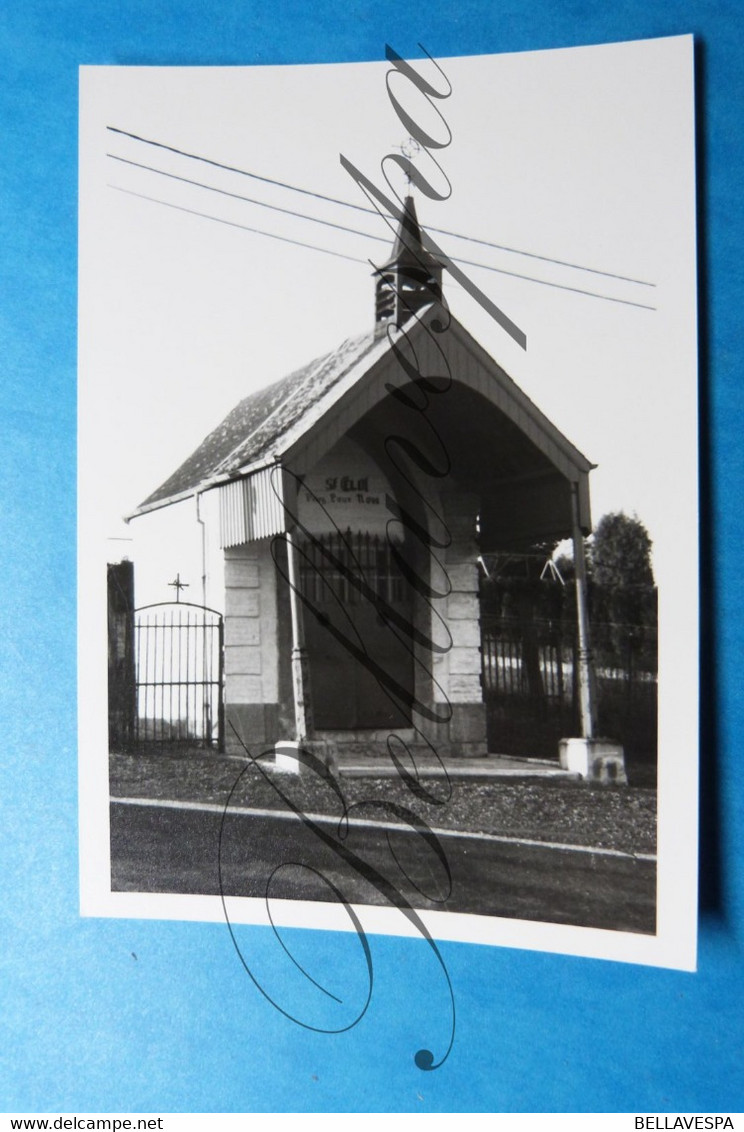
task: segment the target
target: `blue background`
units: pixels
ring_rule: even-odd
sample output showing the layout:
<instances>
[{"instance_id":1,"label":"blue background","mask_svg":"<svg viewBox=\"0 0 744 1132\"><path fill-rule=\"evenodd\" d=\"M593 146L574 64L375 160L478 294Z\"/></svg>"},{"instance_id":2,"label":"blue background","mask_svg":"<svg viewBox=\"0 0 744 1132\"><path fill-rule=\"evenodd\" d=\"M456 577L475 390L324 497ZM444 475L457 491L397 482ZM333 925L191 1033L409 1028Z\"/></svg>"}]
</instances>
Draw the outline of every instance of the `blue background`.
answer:
<instances>
[{"instance_id":1,"label":"blue background","mask_svg":"<svg viewBox=\"0 0 744 1132\"><path fill-rule=\"evenodd\" d=\"M9 0L0 16L2 360L3 599L2 603L3 931L2 1107L11 1111L672 1111L741 1110L743 1079L742 927L744 920L741 741L742 535L742 133L744 22L738 0L640 0L609 5L542 1L406 4L396 0L286 0L277 6L250 0L53 0ZM81 64L250 64L382 59L385 41L415 57L419 39L434 56L557 47L688 33L698 36L703 552L702 886L699 973L690 975L580 959L465 945L442 946L459 1007L455 1049L441 1070L422 1074L412 1060L421 1043L439 1051L446 1038L446 1004L422 942L374 939L375 986L371 1008L357 1028L336 1037L312 1033L288 1022L259 996L238 963L223 925L79 919L78 905L75 678L75 491L77 67ZM316 972L331 969L347 944L332 933L296 933ZM242 939L261 950L266 934L251 928Z\"/></svg>"}]
</instances>

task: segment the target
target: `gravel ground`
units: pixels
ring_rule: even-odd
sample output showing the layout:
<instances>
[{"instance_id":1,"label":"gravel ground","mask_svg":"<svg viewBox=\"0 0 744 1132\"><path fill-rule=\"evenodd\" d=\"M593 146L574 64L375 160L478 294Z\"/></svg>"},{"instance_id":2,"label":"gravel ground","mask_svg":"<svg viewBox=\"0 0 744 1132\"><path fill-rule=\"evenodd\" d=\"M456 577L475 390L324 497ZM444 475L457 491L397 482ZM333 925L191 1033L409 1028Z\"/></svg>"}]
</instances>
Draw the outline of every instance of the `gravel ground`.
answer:
<instances>
[{"instance_id":1,"label":"gravel ground","mask_svg":"<svg viewBox=\"0 0 744 1132\"><path fill-rule=\"evenodd\" d=\"M399 777L341 778L340 785L345 803L354 815L385 820L401 820L394 807L406 807L434 828L485 832L519 838L616 849L631 853L655 853L656 840L656 793L648 788L610 787L559 779L523 780L486 778L445 781L438 779L425 779L423 785L435 799L433 803L416 797ZM307 813L322 813L341 816L343 803L331 786L310 773L302 776L280 775L253 767L241 774L246 764L240 759L218 756L162 754L157 756L112 755L110 767L111 796L225 804L238 779L231 805L287 810L288 802Z\"/></svg>"}]
</instances>

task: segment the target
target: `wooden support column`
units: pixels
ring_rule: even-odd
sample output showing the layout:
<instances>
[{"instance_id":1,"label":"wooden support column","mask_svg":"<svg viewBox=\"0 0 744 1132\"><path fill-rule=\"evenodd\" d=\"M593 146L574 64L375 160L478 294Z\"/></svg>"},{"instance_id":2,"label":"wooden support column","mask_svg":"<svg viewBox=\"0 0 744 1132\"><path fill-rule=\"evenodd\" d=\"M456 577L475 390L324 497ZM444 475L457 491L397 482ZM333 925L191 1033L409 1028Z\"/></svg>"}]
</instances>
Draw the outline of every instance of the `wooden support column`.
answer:
<instances>
[{"instance_id":1,"label":"wooden support column","mask_svg":"<svg viewBox=\"0 0 744 1132\"><path fill-rule=\"evenodd\" d=\"M286 523L285 542L287 549L291 631L291 668L295 721L296 743L301 746L307 739L312 727L311 704L309 694L309 688L307 654L305 646L303 610L300 596L301 584L301 577L296 533L290 526L293 511L286 507L286 485L283 470L278 467L274 481L279 487Z\"/></svg>"},{"instance_id":2,"label":"wooden support column","mask_svg":"<svg viewBox=\"0 0 744 1132\"><path fill-rule=\"evenodd\" d=\"M627 784L623 747L616 742L596 738L595 695L594 675L591 651L587 593L587 579L584 537L580 521L579 483L571 483L572 522L578 627L578 671L576 675L579 693L581 738L562 738L559 743L560 764L566 770L577 774L582 778L614 785Z\"/></svg>"},{"instance_id":3,"label":"wooden support column","mask_svg":"<svg viewBox=\"0 0 744 1132\"><path fill-rule=\"evenodd\" d=\"M310 727L310 706L308 696L308 677L307 654L304 641L303 609L299 595L300 580L299 559L295 533L289 530L285 533L288 558L288 571L290 590L290 605L292 638L291 665L295 716L296 741L300 746L307 740Z\"/></svg>"},{"instance_id":4,"label":"wooden support column","mask_svg":"<svg viewBox=\"0 0 744 1132\"><path fill-rule=\"evenodd\" d=\"M588 607L586 559L583 532L580 525L578 490L578 483L571 483L572 520L578 631L578 683L581 727L581 734L583 739L594 739L596 729L595 718L594 692Z\"/></svg>"}]
</instances>

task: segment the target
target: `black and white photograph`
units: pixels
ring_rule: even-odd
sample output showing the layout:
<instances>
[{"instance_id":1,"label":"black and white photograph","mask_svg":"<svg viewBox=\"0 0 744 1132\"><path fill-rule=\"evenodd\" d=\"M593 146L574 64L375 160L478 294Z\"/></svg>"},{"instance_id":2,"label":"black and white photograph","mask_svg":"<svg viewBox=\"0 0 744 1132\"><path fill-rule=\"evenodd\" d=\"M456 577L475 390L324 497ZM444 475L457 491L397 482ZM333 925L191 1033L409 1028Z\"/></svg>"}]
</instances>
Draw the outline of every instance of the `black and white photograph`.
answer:
<instances>
[{"instance_id":1,"label":"black and white photograph","mask_svg":"<svg viewBox=\"0 0 744 1132\"><path fill-rule=\"evenodd\" d=\"M81 906L84 914L293 925L496 944L689 969L695 968L697 838L697 379L692 38L685 37L498 56L402 59L390 44L384 63L238 68L82 67L80 89L79 492Z\"/></svg>"}]
</instances>

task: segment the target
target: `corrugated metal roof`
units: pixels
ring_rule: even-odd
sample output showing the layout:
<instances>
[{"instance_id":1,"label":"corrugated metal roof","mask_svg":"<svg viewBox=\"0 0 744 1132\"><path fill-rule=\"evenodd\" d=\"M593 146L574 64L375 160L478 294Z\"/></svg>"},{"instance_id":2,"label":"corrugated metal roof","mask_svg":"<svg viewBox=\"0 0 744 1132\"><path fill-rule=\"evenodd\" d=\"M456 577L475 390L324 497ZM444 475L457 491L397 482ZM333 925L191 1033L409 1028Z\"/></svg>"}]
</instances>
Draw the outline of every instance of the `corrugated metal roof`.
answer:
<instances>
[{"instance_id":1,"label":"corrugated metal roof","mask_svg":"<svg viewBox=\"0 0 744 1132\"><path fill-rule=\"evenodd\" d=\"M134 516L169 504L194 493L208 482L226 477L246 465L270 457L273 448L284 434L337 382L372 349L376 341L372 331L345 341L341 346L267 387L244 398L206 438L185 462L135 510Z\"/></svg>"}]
</instances>

